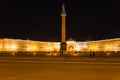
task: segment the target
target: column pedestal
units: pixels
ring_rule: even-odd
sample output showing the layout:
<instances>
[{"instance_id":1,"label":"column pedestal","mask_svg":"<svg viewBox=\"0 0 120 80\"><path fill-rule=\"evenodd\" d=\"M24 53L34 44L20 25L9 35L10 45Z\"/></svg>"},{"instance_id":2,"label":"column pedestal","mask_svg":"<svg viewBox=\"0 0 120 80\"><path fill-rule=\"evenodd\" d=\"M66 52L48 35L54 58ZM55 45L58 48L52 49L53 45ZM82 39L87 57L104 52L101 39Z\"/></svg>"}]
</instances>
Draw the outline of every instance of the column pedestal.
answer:
<instances>
[{"instance_id":1,"label":"column pedestal","mask_svg":"<svg viewBox=\"0 0 120 80\"><path fill-rule=\"evenodd\" d=\"M62 55L66 54L67 48L67 43L65 42L61 42L60 45L60 56L64 56Z\"/></svg>"}]
</instances>

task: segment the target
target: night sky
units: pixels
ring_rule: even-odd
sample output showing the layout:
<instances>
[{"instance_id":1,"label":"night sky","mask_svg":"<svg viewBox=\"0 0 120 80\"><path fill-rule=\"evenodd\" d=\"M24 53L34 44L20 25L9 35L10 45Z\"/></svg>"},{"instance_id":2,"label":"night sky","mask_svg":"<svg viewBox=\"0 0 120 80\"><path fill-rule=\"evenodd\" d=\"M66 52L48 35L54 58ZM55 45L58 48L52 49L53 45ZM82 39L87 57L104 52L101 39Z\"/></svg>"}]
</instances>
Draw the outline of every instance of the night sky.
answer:
<instances>
[{"instance_id":1,"label":"night sky","mask_svg":"<svg viewBox=\"0 0 120 80\"><path fill-rule=\"evenodd\" d=\"M61 0L42 0L44 1L39 0L39 1L34 0L30 1L32 0L25 1L27 0L2 0L4 1L0 2L0 37L3 38L23 39L27 39L41 41L60 41L61 39L61 15L60 17L61 9L61 5L63 1ZM68 0L64 1L66 9L67 17L66 16L67 24L66 22L67 30L67 40L70 38L72 38L77 41L83 41L88 39L93 40L117 38L120 38L120 6L119 2L111 1L106 1L98 0L94 1L90 0L86 1L87 0Z\"/></svg>"}]
</instances>

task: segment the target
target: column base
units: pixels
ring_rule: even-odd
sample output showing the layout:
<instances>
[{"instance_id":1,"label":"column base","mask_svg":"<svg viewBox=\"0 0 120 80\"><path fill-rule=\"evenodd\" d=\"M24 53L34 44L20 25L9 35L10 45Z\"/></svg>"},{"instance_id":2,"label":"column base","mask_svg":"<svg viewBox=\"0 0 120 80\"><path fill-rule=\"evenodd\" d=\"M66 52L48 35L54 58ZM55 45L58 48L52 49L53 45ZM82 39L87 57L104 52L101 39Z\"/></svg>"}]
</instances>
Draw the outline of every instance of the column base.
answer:
<instances>
[{"instance_id":1,"label":"column base","mask_svg":"<svg viewBox=\"0 0 120 80\"><path fill-rule=\"evenodd\" d=\"M67 43L65 42L61 42L60 45L60 56L64 55L65 53L66 55L67 47Z\"/></svg>"}]
</instances>

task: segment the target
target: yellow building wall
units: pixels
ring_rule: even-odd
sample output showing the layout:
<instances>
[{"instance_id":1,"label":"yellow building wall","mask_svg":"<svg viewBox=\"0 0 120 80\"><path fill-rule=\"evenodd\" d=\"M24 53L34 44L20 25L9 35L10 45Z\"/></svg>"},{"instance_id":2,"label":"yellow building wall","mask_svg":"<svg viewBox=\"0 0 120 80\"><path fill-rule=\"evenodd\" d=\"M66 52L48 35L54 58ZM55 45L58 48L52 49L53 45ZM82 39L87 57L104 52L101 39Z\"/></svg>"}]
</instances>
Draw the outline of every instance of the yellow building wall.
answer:
<instances>
[{"instance_id":1,"label":"yellow building wall","mask_svg":"<svg viewBox=\"0 0 120 80\"><path fill-rule=\"evenodd\" d=\"M43 52L50 52L59 51L60 49L60 42L48 42L34 41L28 40L12 39L0 39L0 49L1 53L3 51L12 51L17 52L21 51L23 52L28 51ZM94 51L105 51L103 52L110 51L120 51L120 39L116 39L110 40L109 39L107 40L91 41L87 42L83 42L69 41L67 43L67 51L84 51L82 52L87 51L85 52Z\"/></svg>"}]
</instances>

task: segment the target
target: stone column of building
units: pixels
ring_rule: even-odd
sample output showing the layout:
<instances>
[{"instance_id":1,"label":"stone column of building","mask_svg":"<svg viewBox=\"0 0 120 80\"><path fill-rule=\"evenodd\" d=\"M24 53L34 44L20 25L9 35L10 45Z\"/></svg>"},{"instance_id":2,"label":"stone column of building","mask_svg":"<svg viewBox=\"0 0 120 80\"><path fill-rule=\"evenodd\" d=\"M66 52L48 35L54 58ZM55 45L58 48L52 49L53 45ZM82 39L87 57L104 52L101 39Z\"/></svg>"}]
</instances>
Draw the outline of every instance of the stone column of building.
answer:
<instances>
[{"instance_id":1,"label":"stone column of building","mask_svg":"<svg viewBox=\"0 0 120 80\"><path fill-rule=\"evenodd\" d=\"M67 47L66 40L66 16L65 7L63 3L62 5L62 11L61 15L62 19L62 27L61 31L62 29L61 34L61 38L60 51L60 55L64 55L66 52Z\"/></svg>"}]
</instances>

